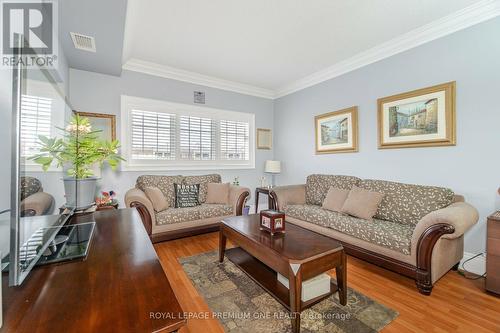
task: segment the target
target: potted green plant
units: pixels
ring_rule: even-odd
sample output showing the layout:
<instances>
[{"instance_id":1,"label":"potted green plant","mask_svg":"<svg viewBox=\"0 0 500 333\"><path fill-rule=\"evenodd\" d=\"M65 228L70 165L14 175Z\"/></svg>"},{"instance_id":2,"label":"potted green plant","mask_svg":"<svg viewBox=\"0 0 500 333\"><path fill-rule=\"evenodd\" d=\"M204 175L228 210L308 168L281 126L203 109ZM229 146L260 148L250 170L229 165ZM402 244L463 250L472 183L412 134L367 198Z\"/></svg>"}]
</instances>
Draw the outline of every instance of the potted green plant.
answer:
<instances>
[{"instance_id":1,"label":"potted green plant","mask_svg":"<svg viewBox=\"0 0 500 333\"><path fill-rule=\"evenodd\" d=\"M40 149L40 153L30 157L34 162L41 165L44 171L47 171L50 166L55 163L57 167L65 169L67 176L63 178L66 197L66 207L70 208L83 209L91 207L94 203L96 188L97 177L94 177L92 167L97 164L101 167L106 162L114 171L123 158L118 154L119 144L119 140L107 141L100 140L98 134L101 130L92 130L92 126L87 118L74 115L70 122L65 129L60 129L65 132L63 138L49 138L45 136L39 136Z\"/></svg>"}]
</instances>

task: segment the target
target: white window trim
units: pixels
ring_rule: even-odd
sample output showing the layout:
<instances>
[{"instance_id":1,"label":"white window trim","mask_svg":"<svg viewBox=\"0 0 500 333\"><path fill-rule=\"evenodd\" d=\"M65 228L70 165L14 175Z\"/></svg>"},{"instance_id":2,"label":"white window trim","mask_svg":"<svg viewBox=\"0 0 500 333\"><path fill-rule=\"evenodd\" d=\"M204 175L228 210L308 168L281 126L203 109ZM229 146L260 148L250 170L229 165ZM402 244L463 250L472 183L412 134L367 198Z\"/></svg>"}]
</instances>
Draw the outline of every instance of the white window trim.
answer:
<instances>
[{"instance_id":1,"label":"white window trim","mask_svg":"<svg viewBox=\"0 0 500 333\"><path fill-rule=\"evenodd\" d=\"M255 169L255 114L197 106L186 104L174 103L165 101L131 96L121 95L121 154L127 161L120 163L122 171L151 171L174 170L206 170L229 169ZM131 160L131 138L130 133L132 133L130 117L132 109L157 112L172 113L179 115L184 115L200 117L207 117L212 119L223 120L245 121L249 123L249 161L224 161L220 160L208 161L204 160L196 161L189 161L147 160L139 162L136 160Z\"/></svg>"}]
</instances>

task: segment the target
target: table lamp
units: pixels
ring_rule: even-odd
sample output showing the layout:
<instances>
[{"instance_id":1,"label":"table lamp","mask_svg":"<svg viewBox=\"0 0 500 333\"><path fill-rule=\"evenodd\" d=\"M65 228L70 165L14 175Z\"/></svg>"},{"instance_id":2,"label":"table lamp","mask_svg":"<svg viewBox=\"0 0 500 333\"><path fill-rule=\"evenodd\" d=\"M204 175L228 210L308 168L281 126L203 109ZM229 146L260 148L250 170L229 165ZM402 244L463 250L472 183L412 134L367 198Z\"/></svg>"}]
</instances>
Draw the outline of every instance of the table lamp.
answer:
<instances>
[{"instance_id":1,"label":"table lamp","mask_svg":"<svg viewBox=\"0 0 500 333\"><path fill-rule=\"evenodd\" d=\"M270 173L272 177L271 188L275 186L275 175L280 173L281 171L281 165L280 161L268 160L265 163L265 173Z\"/></svg>"}]
</instances>

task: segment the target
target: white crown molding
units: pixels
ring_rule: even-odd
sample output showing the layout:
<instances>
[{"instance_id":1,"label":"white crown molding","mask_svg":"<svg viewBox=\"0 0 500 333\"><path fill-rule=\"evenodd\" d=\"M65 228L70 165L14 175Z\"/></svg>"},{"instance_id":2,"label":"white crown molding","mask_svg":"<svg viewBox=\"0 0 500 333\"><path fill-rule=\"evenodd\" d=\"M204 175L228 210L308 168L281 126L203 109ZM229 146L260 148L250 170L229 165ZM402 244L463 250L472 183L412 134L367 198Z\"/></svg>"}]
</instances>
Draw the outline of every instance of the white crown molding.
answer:
<instances>
[{"instance_id":1,"label":"white crown molding","mask_svg":"<svg viewBox=\"0 0 500 333\"><path fill-rule=\"evenodd\" d=\"M210 76L159 64L132 58L123 65L123 69L210 87L269 99L276 99L315 85L408 50L496 17L500 15L500 0L482 0L475 4L427 24L351 57L336 64L285 85L276 90L272 90Z\"/></svg>"},{"instance_id":2,"label":"white crown molding","mask_svg":"<svg viewBox=\"0 0 500 333\"><path fill-rule=\"evenodd\" d=\"M176 80L219 89L270 99L274 98L275 94L273 90L267 89L245 84L214 77L159 64L132 58L123 65L123 69Z\"/></svg>"},{"instance_id":3,"label":"white crown molding","mask_svg":"<svg viewBox=\"0 0 500 333\"><path fill-rule=\"evenodd\" d=\"M275 98L279 98L336 77L397 54L434 40L493 18L500 15L500 0L484 0L463 9L408 32L400 36L347 59L325 69L317 72L295 81L280 88L276 92Z\"/></svg>"}]
</instances>

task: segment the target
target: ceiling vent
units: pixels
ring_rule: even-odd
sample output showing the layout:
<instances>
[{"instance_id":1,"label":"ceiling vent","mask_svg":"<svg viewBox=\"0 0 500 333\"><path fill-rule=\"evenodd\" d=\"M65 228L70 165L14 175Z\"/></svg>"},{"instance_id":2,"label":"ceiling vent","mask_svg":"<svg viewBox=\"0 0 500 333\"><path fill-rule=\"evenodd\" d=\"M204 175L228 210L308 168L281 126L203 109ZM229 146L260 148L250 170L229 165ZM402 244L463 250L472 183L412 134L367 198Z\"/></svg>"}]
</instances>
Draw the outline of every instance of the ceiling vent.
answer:
<instances>
[{"instance_id":1,"label":"ceiling vent","mask_svg":"<svg viewBox=\"0 0 500 333\"><path fill-rule=\"evenodd\" d=\"M71 37L74 45L76 49L84 50L87 51L92 52L96 52L95 40L94 37L83 35L78 33L70 32Z\"/></svg>"}]
</instances>

